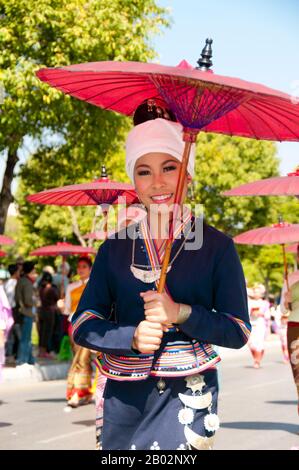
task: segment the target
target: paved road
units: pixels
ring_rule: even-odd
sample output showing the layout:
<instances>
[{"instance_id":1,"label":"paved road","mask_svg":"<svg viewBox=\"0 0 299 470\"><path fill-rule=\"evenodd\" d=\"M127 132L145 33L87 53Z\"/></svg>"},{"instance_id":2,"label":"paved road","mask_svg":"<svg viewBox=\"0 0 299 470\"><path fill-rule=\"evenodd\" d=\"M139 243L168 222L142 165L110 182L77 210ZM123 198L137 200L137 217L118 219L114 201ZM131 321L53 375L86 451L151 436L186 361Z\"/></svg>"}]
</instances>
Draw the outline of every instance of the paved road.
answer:
<instances>
[{"instance_id":1,"label":"paved road","mask_svg":"<svg viewBox=\"0 0 299 470\"><path fill-rule=\"evenodd\" d=\"M299 446L299 421L296 409L296 394L289 366L282 363L282 359L278 343L270 342L262 368L258 370L251 368L251 359L247 348L237 351L228 350L224 352L220 372L221 390L219 404L219 414L222 425L218 432L215 449L273 449L288 450L293 446ZM90 405L73 410L69 413L64 412L65 403L64 399L65 385L64 380L21 385L9 384L0 386L0 449L94 449L94 405Z\"/></svg>"}]
</instances>

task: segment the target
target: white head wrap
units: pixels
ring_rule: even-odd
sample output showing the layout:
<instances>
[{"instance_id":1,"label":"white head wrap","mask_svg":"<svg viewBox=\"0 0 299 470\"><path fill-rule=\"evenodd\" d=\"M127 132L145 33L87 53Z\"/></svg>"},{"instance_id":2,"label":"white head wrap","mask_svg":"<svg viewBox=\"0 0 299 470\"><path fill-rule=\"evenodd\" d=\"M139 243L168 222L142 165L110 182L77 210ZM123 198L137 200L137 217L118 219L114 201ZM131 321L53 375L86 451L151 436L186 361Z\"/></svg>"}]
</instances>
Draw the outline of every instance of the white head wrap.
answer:
<instances>
[{"instance_id":1,"label":"white head wrap","mask_svg":"<svg viewBox=\"0 0 299 470\"><path fill-rule=\"evenodd\" d=\"M147 121L136 126L129 132L126 143L126 171L131 180L134 182L134 168L138 158L148 153L157 152L165 153L169 154L181 162L182 160L185 142L183 140L183 128L181 124L160 118ZM195 149L195 144L192 144L187 169L192 178L194 175Z\"/></svg>"}]
</instances>

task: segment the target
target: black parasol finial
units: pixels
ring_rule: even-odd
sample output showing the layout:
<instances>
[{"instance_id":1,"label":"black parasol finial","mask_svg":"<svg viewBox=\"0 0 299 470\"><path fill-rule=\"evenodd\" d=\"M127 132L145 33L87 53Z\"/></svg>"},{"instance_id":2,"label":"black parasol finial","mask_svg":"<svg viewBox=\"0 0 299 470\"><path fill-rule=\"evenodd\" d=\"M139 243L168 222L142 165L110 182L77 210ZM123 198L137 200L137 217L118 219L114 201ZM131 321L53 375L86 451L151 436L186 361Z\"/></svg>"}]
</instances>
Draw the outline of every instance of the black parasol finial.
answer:
<instances>
[{"instance_id":1,"label":"black parasol finial","mask_svg":"<svg viewBox=\"0 0 299 470\"><path fill-rule=\"evenodd\" d=\"M206 44L201 53L201 58L199 58L197 62L198 66L196 69L204 71L208 71L213 64L211 59L212 57L212 49L211 44L212 46L213 40L208 38L206 40Z\"/></svg>"},{"instance_id":2,"label":"black parasol finial","mask_svg":"<svg viewBox=\"0 0 299 470\"><path fill-rule=\"evenodd\" d=\"M105 166L104 164L102 165L101 178L108 178L107 171Z\"/></svg>"}]
</instances>

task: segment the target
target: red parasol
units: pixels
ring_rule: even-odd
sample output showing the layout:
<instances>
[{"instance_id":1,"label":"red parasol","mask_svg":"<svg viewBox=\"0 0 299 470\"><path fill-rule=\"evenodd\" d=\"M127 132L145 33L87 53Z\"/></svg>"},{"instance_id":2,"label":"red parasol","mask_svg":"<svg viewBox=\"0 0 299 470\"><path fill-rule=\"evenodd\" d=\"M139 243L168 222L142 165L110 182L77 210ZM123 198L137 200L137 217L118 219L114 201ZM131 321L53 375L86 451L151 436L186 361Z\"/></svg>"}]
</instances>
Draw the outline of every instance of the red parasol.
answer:
<instances>
[{"instance_id":1,"label":"red parasol","mask_svg":"<svg viewBox=\"0 0 299 470\"><path fill-rule=\"evenodd\" d=\"M0 250L0 257L4 257L8 255L7 254L5 251Z\"/></svg>"},{"instance_id":2,"label":"red parasol","mask_svg":"<svg viewBox=\"0 0 299 470\"><path fill-rule=\"evenodd\" d=\"M286 177L277 177L261 180L256 181L242 185L222 193L226 196L260 196L267 195L271 196L280 195L292 195L299 196L299 167L293 172L289 173Z\"/></svg>"},{"instance_id":3,"label":"red parasol","mask_svg":"<svg viewBox=\"0 0 299 470\"><path fill-rule=\"evenodd\" d=\"M176 67L171 67L148 63L130 62L96 62L51 69L42 69L37 72L39 78L66 93L100 107L131 115L145 99L162 99L173 112L184 128L183 138L185 146L175 198L175 204L181 205L183 187L191 146L200 130L261 139L299 141L299 105L293 103L290 96L261 85L234 78L217 75L208 70L212 64L211 58L212 54L211 48L212 40L208 39L198 62L199 68L195 69L184 60ZM166 246L158 292L163 292L173 237L172 231Z\"/></svg>"},{"instance_id":4,"label":"red parasol","mask_svg":"<svg viewBox=\"0 0 299 470\"><path fill-rule=\"evenodd\" d=\"M60 256L58 255L65 256L79 254L83 255L86 254L96 254L96 249L89 247L84 247L80 245L75 245L65 242L59 242L54 245L45 246L32 251L29 256Z\"/></svg>"},{"instance_id":5,"label":"red parasol","mask_svg":"<svg viewBox=\"0 0 299 470\"><path fill-rule=\"evenodd\" d=\"M263 227L247 231L238 235L234 239L235 243L241 244L258 245L265 245L278 244L282 245L284 263L285 279L287 284L287 288L289 291L288 273L285 250L285 244L291 243L299 241L299 224L291 224L284 222L280 222L267 227Z\"/></svg>"},{"instance_id":6,"label":"red parasol","mask_svg":"<svg viewBox=\"0 0 299 470\"><path fill-rule=\"evenodd\" d=\"M211 55L210 40L207 44L199 61L200 70L183 61L176 67L150 63L105 61L80 64L57 68L45 68L38 71L36 76L65 93L100 107L128 115L132 115L136 109L144 100L152 98L161 99L175 112L177 118L186 128L267 140L284 140L297 141L299 137L299 105L293 103L291 96L265 86L235 78L218 75L206 70L212 63L207 64L204 60L210 60Z\"/></svg>"},{"instance_id":7,"label":"red parasol","mask_svg":"<svg viewBox=\"0 0 299 470\"><path fill-rule=\"evenodd\" d=\"M14 240L6 236L2 235L0 235L0 245L7 245L14 244L15 242Z\"/></svg>"},{"instance_id":8,"label":"red parasol","mask_svg":"<svg viewBox=\"0 0 299 470\"><path fill-rule=\"evenodd\" d=\"M70 255L76 255L76 254L80 255L95 254L96 250L90 247L84 247L80 245L73 245L69 243L65 242L59 242L54 245L50 245L42 247L32 251L29 256L63 256L62 271L61 296L62 298L64 295L64 269L66 257Z\"/></svg>"},{"instance_id":9,"label":"red parasol","mask_svg":"<svg viewBox=\"0 0 299 470\"><path fill-rule=\"evenodd\" d=\"M104 230L108 233L107 225L108 223L108 213L107 206L111 204L132 204L138 202L138 198L133 186L129 184L112 181L108 178L105 165L102 165L102 169L101 178L92 182L61 187L47 190L28 196L27 200L31 202L50 205L69 206L76 206L99 205L102 207L103 214L105 218L105 225Z\"/></svg>"},{"instance_id":10,"label":"red parasol","mask_svg":"<svg viewBox=\"0 0 299 470\"><path fill-rule=\"evenodd\" d=\"M27 200L31 202L50 205L69 206L105 205L116 204L120 195L128 205L138 201L136 193L133 186L129 184L112 181L107 177L106 169L103 164L101 178L92 182L61 187L47 190L28 196Z\"/></svg>"}]
</instances>

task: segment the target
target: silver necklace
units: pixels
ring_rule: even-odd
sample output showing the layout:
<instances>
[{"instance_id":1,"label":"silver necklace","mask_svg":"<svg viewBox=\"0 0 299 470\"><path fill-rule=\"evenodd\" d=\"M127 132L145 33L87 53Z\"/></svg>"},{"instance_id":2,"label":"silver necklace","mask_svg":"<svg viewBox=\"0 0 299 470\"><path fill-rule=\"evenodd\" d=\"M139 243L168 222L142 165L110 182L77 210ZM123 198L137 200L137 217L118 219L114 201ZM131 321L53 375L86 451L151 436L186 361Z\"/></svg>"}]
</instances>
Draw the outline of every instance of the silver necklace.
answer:
<instances>
[{"instance_id":1,"label":"silver necklace","mask_svg":"<svg viewBox=\"0 0 299 470\"><path fill-rule=\"evenodd\" d=\"M152 266L135 264L135 238L134 236L132 247L132 263L131 261L130 269L135 278L145 283L151 283L155 282L160 279L161 273L161 265L158 265L152 268ZM195 219L190 229L186 235L184 240L179 249L173 258L169 263L167 270L167 274L171 269L172 265L182 250L186 242L189 235L193 229L195 224Z\"/></svg>"}]
</instances>

